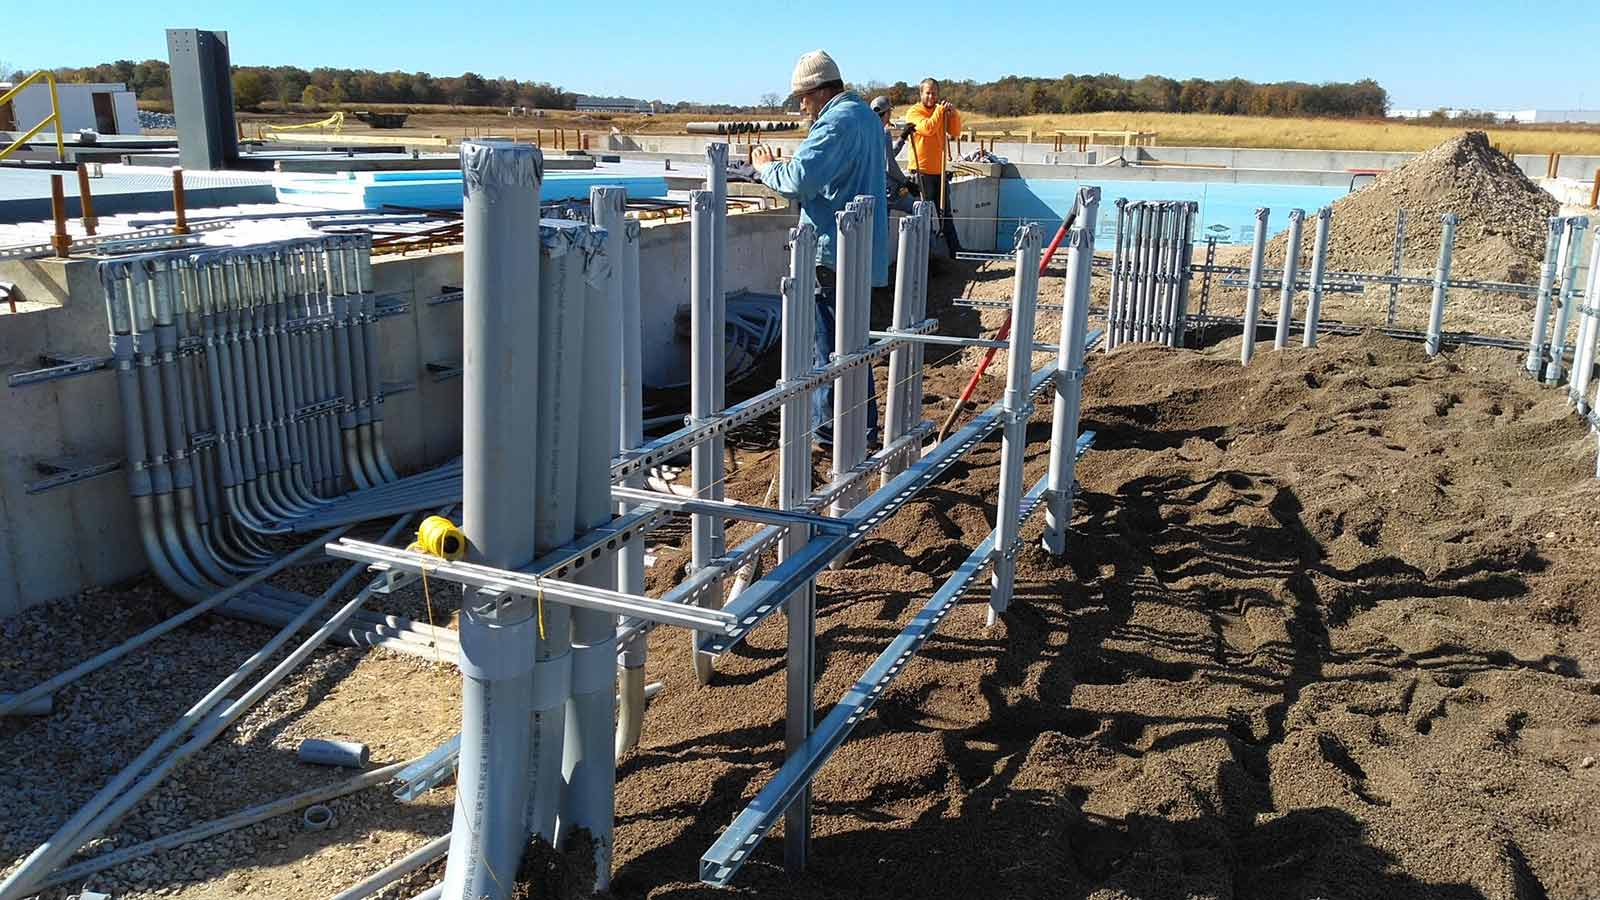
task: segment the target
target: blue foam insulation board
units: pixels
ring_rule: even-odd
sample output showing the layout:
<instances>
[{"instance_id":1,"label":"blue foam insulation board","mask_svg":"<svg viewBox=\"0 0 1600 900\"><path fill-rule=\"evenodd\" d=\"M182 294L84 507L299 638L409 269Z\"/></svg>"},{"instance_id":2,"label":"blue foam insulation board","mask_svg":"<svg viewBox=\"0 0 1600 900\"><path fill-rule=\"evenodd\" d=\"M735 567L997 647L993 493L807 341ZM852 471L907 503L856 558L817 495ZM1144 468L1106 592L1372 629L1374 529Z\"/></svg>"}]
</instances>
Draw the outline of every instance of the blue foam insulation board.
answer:
<instances>
[{"instance_id":1,"label":"blue foam insulation board","mask_svg":"<svg viewBox=\"0 0 1600 900\"><path fill-rule=\"evenodd\" d=\"M379 209L386 205L423 209L460 210L463 205L463 186L461 172L448 170L421 171L375 171L345 172L334 175L305 175L278 179L276 191L278 202L320 209ZM664 177L637 175L611 175L592 170L566 171L546 171L540 193L541 201L588 199L593 186L619 186L625 188L630 198L658 198L667 196L668 186Z\"/></svg>"}]
</instances>

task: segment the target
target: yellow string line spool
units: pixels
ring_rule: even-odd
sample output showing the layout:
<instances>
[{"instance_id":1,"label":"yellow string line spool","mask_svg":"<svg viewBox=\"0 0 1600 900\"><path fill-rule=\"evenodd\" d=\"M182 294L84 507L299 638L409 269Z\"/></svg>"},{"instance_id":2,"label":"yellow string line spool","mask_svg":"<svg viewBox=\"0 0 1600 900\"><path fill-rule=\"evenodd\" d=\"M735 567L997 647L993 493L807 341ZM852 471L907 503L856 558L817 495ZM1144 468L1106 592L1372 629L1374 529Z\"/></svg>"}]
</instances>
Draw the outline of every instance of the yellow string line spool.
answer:
<instances>
[{"instance_id":1,"label":"yellow string line spool","mask_svg":"<svg viewBox=\"0 0 1600 900\"><path fill-rule=\"evenodd\" d=\"M453 522L441 516L428 516L420 525L416 533L416 539L407 547L407 551L422 553L449 561L458 560L465 554L467 543L463 534ZM428 569L422 566L420 574L430 629L436 627L428 581ZM430 639L430 646L437 648L436 643Z\"/></svg>"}]
</instances>

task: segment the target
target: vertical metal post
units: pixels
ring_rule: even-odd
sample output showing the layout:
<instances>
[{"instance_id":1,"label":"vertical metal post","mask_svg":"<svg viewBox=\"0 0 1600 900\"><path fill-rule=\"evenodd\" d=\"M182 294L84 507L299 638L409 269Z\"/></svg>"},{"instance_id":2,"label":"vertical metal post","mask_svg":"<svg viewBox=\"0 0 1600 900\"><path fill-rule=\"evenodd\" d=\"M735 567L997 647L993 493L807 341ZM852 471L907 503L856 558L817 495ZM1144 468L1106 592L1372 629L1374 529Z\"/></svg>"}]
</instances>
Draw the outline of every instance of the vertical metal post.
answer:
<instances>
[{"instance_id":1,"label":"vertical metal post","mask_svg":"<svg viewBox=\"0 0 1600 900\"><path fill-rule=\"evenodd\" d=\"M87 165L79 162L76 169L80 204L80 218L87 236L95 236L97 228L98 220L94 213L93 202Z\"/></svg>"},{"instance_id":2,"label":"vertical metal post","mask_svg":"<svg viewBox=\"0 0 1600 900\"><path fill-rule=\"evenodd\" d=\"M1392 275L1397 279L1402 274L1404 241L1407 215L1405 208L1397 209L1395 234L1392 252ZM1386 316L1386 325L1392 327L1396 324L1399 286L1398 282L1392 282L1389 287L1388 306Z\"/></svg>"},{"instance_id":3,"label":"vertical metal post","mask_svg":"<svg viewBox=\"0 0 1600 900\"><path fill-rule=\"evenodd\" d=\"M174 167L171 171L173 201L175 218L174 233L180 235L189 234L186 215L186 203L184 179L184 170L180 167Z\"/></svg>"},{"instance_id":4,"label":"vertical metal post","mask_svg":"<svg viewBox=\"0 0 1600 900\"><path fill-rule=\"evenodd\" d=\"M1529 375L1537 378L1543 369L1548 341L1549 317L1553 288L1563 240L1565 220L1559 216L1549 217L1546 249L1536 296L1533 323L1525 369Z\"/></svg>"},{"instance_id":5,"label":"vertical metal post","mask_svg":"<svg viewBox=\"0 0 1600 900\"><path fill-rule=\"evenodd\" d=\"M1120 307L1123 295L1124 270L1126 266L1126 255L1124 251L1124 236L1128 202L1126 198L1118 198L1113 202L1116 209L1116 218L1113 247L1111 276L1108 298L1106 336L1102 344L1104 352L1109 352L1117 345L1118 331L1122 314ZM1063 328L1066 327L1065 311L1063 311Z\"/></svg>"},{"instance_id":6,"label":"vertical metal post","mask_svg":"<svg viewBox=\"0 0 1600 900\"><path fill-rule=\"evenodd\" d=\"M1086 336L1093 251L1093 230L1078 229L1069 235L1067 276L1064 281L1062 318L1057 358L1056 395L1054 400L1043 540L1044 549L1059 558L1066 552L1066 532L1071 520L1075 490L1076 443L1079 431L1084 363L1084 341Z\"/></svg>"},{"instance_id":7,"label":"vertical metal post","mask_svg":"<svg viewBox=\"0 0 1600 900\"><path fill-rule=\"evenodd\" d=\"M713 246L715 242L714 195L709 191L692 191L690 195L691 241L691 369L690 424L701 424L719 411L715 403L716 358L724 352L715 321ZM713 498L713 482L721 458L720 443L707 441L691 449L691 484L695 498ZM691 565L696 570L706 567L717 556L712 516L694 515L691 524ZM712 659L696 651L696 634L690 633L687 638L697 679L702 684L709 683ZM719 579L696 600L702 607L715 608L721 605L722 583Z\"/></svg>"},{"instance_id":8,"label":"vertical metal post","mask_svg":"<svg viewBox=\"0 0 1600 900\"><path fill-rule=\"evenodd\" d=\"M524 566L534 558L534 470L531 456L539 413L534 404L539 376L539 257L524 245L538 230L542 155L532 147L497 142L464 144L460 152L464 179L463 434L463 526L472 560L496 567ZM450 900L508 898L526 841L525 808L535 629L532 606L526 602L482 603L476 591L464 595L460 627L463 721L452 843L442 895Z\"/></svg>"},{"instance_id":9,"label":"vertical metal post","mask_svg":"<svg viewBox=\"0 0 1600 900\"><path fill-rule=\"evenodd\" d=\"M1279 311L1275 334L1274 350L1283 350L1288 346L1293 310L1293 302L1302 238L1303 223L1305 214L1304 210L1296 208L1289 211L1289 228L1283 269Z\"/></svg>"},{"instance_id":10,"label":"vertical metal post","mask_svg":"<svg viewBox=\"0 0 1600 900\"><path fill-rule=\"evenodd\" d=\"M1435 274L1430 314L1425 345L1427 354L1431 357L1439 354L1442 342L1442 328L1455 234L1458 218L1454 213L1446 213L1441 216L1442 228L1440 252Z\"/></svg>"},{"instance_id":11,"label":"vertical metal post","mask_svg":"<svg viewBox=\"0 0 1600 900\"><path fill-rule=\"evenodd\" d=\"M714 350L711 356L712 415L720 415L726 407L726 272L729 253L727 231L727 165L729 146L725 143L710 143L707 147L707 191L711 194L713 229L710 251L711 337ZM719 432L712 440L710 499L721 500L725 495L725 436ZM714 557L726 552L724 520L719 516L706 517ZM720 606L721 596L720 590L715 598Z\"/></svg>"},{"instance_id":12,"label":"vertical metal post","mask_svg":"<svg viewBox=\"0 0 1600 900\"><path fill-rule=\"evenodd\" d=\"M988 623L992 625L1007 608L1013 592L1015 569L1015 545L1019 534L1024 454L1026 450L1026 430L1032 407L1028 386L1031 364L1041 249L1040 227L1029 222L1017 229L1015 236L1014 271L1011 318L1012 324L1003 408L1004 412L1001 455Z\"/></svg>"},{"instance_id":13,"label":"vertical metal post","mask_svg":"<svg viewBox=\"0 0 1600 900\"><path fill-rule=\"evenodd\" d=\"M815 643L815 582L808 580L787 599L786 723L785 744L787 757L801 751L814 726ZM790 276L781 282L783 312L781 377L786 384L801 379L810 370L815 346L815 231L807 224L790 230ZM800 391L784 403L780 411L779 505L786 509L802 509L812 487L810 444L810 394ZM808 859L810 835L810 787L785 812L784 867L793 875L804 870ZM780 548L780 557L786 559L801 551L811 537L809 526L790 526Z\"/></svg>"},{"instance_id":14,"label":"vertical metal post","mask_svg":"<svg viewBox=\"0 0 1600 900\"><path fill-rule=\"evenodd\" d=\"M1261 272L1263 267L1267 229L1270 212L1269 208L1261 207L1254 211L1255 221L1254 239L1250 261L1241 350L1241 365L1248 365L1253 357L1260 310Z\"/></svg>"},{"instance_id":15,"label":"vertical metal post","mask_svg":"<svg viewBox=\"0 0 1600 900\"><path fill-rule=\"evenodd\" d=\"M1311 271L1309 276L1310 290L1304 333L1303 346L1308 349L1315 346L1324 291L1323 279L1325 270L1332 211L1331 206L1325 206L1318 210Z\"/></svg>"},{"instance_id":16,"label":"vertical metal post","mask_svg":"<svg viewBox=\"0 0 1600 900\"><path fill-rule=\"evenodd\" d=\"M54 253L59 258L69 257L72 242L66 226L66 209L62 175L52 174L50 178L53 227L51 242Z\"/></svg>"},{"instance_id":17,"label":"vertical metal post","mask_svg":"<svg viewBox=\"0 0 1600 900\"><path fill-rule=\"evenodd\" d=\"M1552 336L1550 355L1544 374L1545 383L1553 385L1559 382L1564 372L1567 333L1571 316L1581 255L1582 233L1589 223L1586 217L1577 216L1567 219L1567 245L1563 267L1562 283L1554 330Z\"/></svg>"}]
</instances>

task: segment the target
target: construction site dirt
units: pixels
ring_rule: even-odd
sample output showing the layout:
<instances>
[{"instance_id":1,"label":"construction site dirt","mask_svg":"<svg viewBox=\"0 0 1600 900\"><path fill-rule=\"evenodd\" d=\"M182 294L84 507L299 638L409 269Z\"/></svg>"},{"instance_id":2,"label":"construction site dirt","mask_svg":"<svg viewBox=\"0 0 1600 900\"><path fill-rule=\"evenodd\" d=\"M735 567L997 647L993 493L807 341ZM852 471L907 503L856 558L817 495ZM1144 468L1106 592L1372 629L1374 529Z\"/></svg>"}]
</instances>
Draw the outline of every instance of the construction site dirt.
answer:
<instances>
[{"instance_id":1,"label":"construction site dirt","mask_svg":"<svg viewBox=\"0 0 1600 900\"><path fill-rule=\"evenodd\" d=\"M1082 425L1098 438L1077 469L1082 486L1064 563L1037 549L1038 521L1024 531L1015 602L995 627L985 628L983 589L966 597L815 780L814 865L803 878L785 874L776 832L741 871L733 893L767 897L1583 898L1600 879L1600 637L1600 484L1593 477L1593 444L1561 395L1519 379L1519 354L1486 348L1452 349L1430 361L1419 342L1328 335L1314 350L1265 351L1241 369L1236 335L1194 350L1132 345L1090 359ZM641 744L618 765L614 896L727 897L697 882L699 857L784 759L784 624L777 615L719 663L710 687L696 686L681 630L655 632L647 677L666 684L650 705ZM299 736L365 740L378 764L422 754L459 728L459 679L450 665L346 648L325 650L98 846L102 853L343 776L294 761ZM266 630L207 617L57 695L52 718L0 721L0 861L13 865L195 697L265 638ZM86 880L120 898L326 897L449 829L450 787L405 805L378 787L334 803L334 827L306 833L297 814L152 857ZM836 700L993 523L998 435L872 534L848 565L818 578L819 714ZM19 690L181 607L178 601L142 585L83 597L9 623L0 653L0 690ZM946 267L929 294L946 333L976 334L981 316L950 301L1007 297L1010 264ZM760 502L776 459L766 432L737 435L729 499ZM927 417L940 422L970 373L970 353L928 348ZM687 535L658 531L651 593L681 578ZM455 603L438 592L387 597L382 608L424 619ZM442 861L378 895L407 898L439 879ZM1044 472L1044 439L1031 444L1026 482ZM982 381L973 405L993 403L1001 382ZM1056 315L1040 311L1040 340L1053 340ZM1042 283L1041 301L1059 302L1059 276ZM1049 409L1042 402L1031 427L1048 431Z\"/></svg>"}]
</instances>

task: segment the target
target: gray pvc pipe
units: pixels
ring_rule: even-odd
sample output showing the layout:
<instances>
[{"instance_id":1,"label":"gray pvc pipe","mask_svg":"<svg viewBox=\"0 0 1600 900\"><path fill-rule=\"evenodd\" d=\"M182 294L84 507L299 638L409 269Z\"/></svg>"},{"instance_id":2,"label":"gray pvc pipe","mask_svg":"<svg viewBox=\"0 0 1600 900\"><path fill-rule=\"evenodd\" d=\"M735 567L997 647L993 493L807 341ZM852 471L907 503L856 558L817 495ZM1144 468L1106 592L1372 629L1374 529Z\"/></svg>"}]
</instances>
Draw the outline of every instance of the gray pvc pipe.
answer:
<instances>
[{"instance_id":1,"label":"gray pvc pipe","mask_svg":"<svg viewBox=\"0 0 1600 900\"><path fill-rule=\"evenodd\" d=\"M1283 268L1279 310L1275 333L1274 350L1287 349L1292 321L1296 278L1298 274L1299 259L1305 210L1296 208L1288 212L1289 224L1285 260Z\"/></svg>"},{"instance_id":2,"label":"gray pvc pipe","mask_svg":"<svg viewBox=\"0 0 1600 900\"><path fill-rule=\"evenodd\" d=\"M608 523L612 517L610 464L619 450L621 347L617 339L622 319L621 287L612 262L621 255L623 188L591 188L591 208L597 224L606 228L597 251L586 256L582 382L583 403L579 421L576 522L579 535ZM615 793L616 639L618 616L600 611L576 608L573 612L572 682L562 768L569 791L563 821L588 830L593 838L596 892L609 889L612 861ZM609 559L589 563L577 574L579 583L615 590L618 572Z\"/></svg>"},{"instance_id":3,"label":"gray pvc pipe","mask_svg":"<svg viewBox=\"0 0 1600 900\"><path fill-rule=\"evenodd\" d=\"M525 245L539 230L539 195L544 166L540 150L528 145L498 142L467 142L460 147L464 190L463 347L463 527L472 561L505 568L524 566L535 557L535 520L528 512L535 502L535 461L528 452L538 438L540 363L540 255ZM525 602L484 604L475 591L463 598L460 633L463 680L463 722L453 829L443 893L452 900L507 898L527 839L526 796L533 683L533 643L538 630L534 610Z\"/></svg>"},{"instance_id":4,"label":"gray pvc pipe","mask_svg":"<svg viewBox=\"0 0 1600 900\"><path fill-rule=\"evenodd\" d=\"M1559 382L1564 372L1564 358L1581 255L1582 233L1588 223L1587 217L1575 216L1567 219L1567 243L1559 303L1550 348L1550 357L1544 372L1545 383L1553 385Z\"/></svg>"},{"instance_id":5,"label":"gray pvc pipe","mask_svg":"<svg viewBox=\"0 0 1600 900\"><path fill-rule=\"evenodd\" d=\"M1262 207L1255 210L1256 225L1250 263L1241 349L1241 365L1248 365L1254 353L1260 311L1261 277L1264 260L1266 237L1270 209Z\"/></svg>"},{"instance_id":6,"label":"gray pvc pipe","mask_svg":"<svg viewBox=\"0 0 1600 900\"><path fill-rule=\"evenodd\" d=\"M1564 229L1564 219L1556 215L1548 219L1548 229L1546 249L1535 301L1533 324L1528 354L1525 363L1525 369L1531 376L1538 377L1543 368L1545 351L1548 344L1548 319L1553 288Z\"/></svg>"},{"instance_id":7,"label":"gray pvc pipe","mask_svg":"<svg viewBox=\"0 0 1600 900\"><path fill-rule=\"evenodd\" d=\"M576 535L580 424L586 402L583 393L586 287L585 257L591 252L589 230L579 222L549 223L542 230L539 406L537 451L534 457L536 492L533 504L536 549L543 553L568 543ZM557 825L560 816L566 713L573 673L571 607L556 602L543 605L533 673L533 754L525 779L528 830L558 845Z\"/></svg>"},{"instance_id":8,"label":"gray pvc pipe","mask_svg":"<svg viewBox=\"0 0 1600 900\"><path fill-rule=\"evenodd\" d=\"M1425 350L1430 357L1438 355L1441 349L1442 337L1442 328L1455 234L1458 219L1454 213L1446 213L1441 216L1442 228L1440 251L1435 275L1428 328L1426 333Z\"/></svg>"},{"instance_id":9,"label":"gray pvc pipe","mask_svg":"<svg viewBox=\"0 0 1600 900\"><path fill-rule=\"evenodd\" d=\"M1310 282L1310 290L1303 342L1305 348L1315 347L1324 290L1323 282L1329 238L1332 210L1330 206L1324 206L1318 210L1313 252L1312 267L1309 278Z\"/></svg>"},{"instance_id":10,"label":"gray pvc pipe","mask_svg":"<svg viewBox=\"0 0 1600 900\"><path fill-rule=\"evenodd\" d=\"M1113 242L1112 269L1108 298L1106 337L1102 345L1104 352L1109 353L1118 343L1121 314L1120 304L1124 288L1124 273L1126 262L1124 249L1125 225L1128 215L1126 207L1128 202L1126 198L1118 198L1114 202L1116 218ZM1063 327L1065 327L1065 312L1063 312Z\"/></svg>"},{"instance_id":11,"label":"gray pvc pipe","mask_svg":"<svg viewBox=\"0 0 1600 900\"><path fill-rule=\"evenodd\" d=\"M314 738L302 740L297 748L296 755L299 760L310 764L354 768L364 768L371 756L367 745L357 742Z\"/></svg>"}]
</instances>

